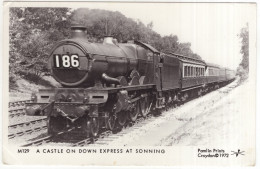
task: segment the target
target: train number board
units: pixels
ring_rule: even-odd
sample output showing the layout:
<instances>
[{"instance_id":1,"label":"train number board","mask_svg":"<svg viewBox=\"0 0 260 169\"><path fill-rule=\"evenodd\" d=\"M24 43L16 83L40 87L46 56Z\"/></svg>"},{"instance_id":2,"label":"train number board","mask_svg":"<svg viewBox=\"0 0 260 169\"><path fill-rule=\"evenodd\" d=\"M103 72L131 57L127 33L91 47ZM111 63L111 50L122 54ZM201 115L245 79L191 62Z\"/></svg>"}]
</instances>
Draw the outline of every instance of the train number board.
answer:
<instances>
[{"instance_id":1,"label":"train number board","mask_svg":"<svg viewBox=\"0 0 260 169\"><path fill-rule=\"evenodd\" d=\"M75 54L70 55L66 54L62 55L56 54L54 56L54 66L57 68L78 68L80 64L79 63L79 56Z\"/></svg>"}]
</instances>

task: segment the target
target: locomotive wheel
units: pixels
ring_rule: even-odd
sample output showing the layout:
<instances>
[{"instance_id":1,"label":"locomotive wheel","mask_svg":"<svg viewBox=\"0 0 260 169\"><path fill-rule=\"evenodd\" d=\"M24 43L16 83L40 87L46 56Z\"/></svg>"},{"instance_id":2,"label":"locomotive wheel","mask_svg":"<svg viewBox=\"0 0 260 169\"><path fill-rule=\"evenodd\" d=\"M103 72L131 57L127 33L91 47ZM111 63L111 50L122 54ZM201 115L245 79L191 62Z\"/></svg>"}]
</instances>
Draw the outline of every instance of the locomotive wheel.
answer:
<instances>
[{"instance_id":1,"label":"locomotive wheel","mask_svg":"<svg viewBox=\"0 0 260 169\"><path fill-rule=\"evenodd\" d=\"M139 80L139 84L142 85L149 83L148 82L148 78L147 80L146 76L141 76Z\"/></svg>"},{"instance_id":2,"label":"locomotive wheel","mask_svg":"<svg viewBox=\"0 0 260 169\"><path fill-rule=\"evenodd\" d=\"M181 97L181 99L182 103L186 101L187 101L188 98L188 96L189 98L188 93L183 93Z\"/></svg>"},{"instance_id":3,"label":"locomotive wheel","mask_svg":"<svg viewBox=\"0 0 260 169\"><path fill-rule=\"evenodd\" d=\"M199 97L202 96L203 91L201 90L203 89L199 89L197 94Z\"/></svg>"},{"instance_id":4,"label":"locomotive wheel","mask_svg":"<svg viewBox=\"0 0 260 169\"><path fill-rule=\"evenodd\" d=\"M88 117L85 117L84 121L83 119L82 128L83 131L88 137L90 133L91 122Z\"/></svg>"},{"instance_id":5,"label":"locomotive wheel","mask_svg":"<svg viewBox=\"0 0 260 169\"><path fill-rule=\"evenodd\" d=\"M88 135L86 136L91 136L96 137L98 135L99 127L99 122L97 118L93 118L85 117L85 118L83 122L82 127L84 133Z\"/></svg>"},{"instance_id":6,"label":"locomotive wheel","mask_svg":"<svg viewBox=\"0 0 260 169\"><path fill-rule=\"evenodd\" d=\"M90 123L90 132L91 136L96 137L98 135L99 129L99 120L96 118L91 118Z\"/></svg>"},{"instance_id":7,"label":"locomotive wheel","mask_svg":"<svg viewBox=\"0 0 260 169\"><path fill-rule=\"evenodd\" d=\"M48 134L52 135L52 134L56 133L54 131L54 121L55 121L53 117L49 117L48 119L47 126L48 131L47 129Z\"/></svg>"},{"instance_id":8,"label":"locomotive wheel","mask_svg":"<svg viewBox=\"0 0 260 169\"><path fill-rule=\"evenodd\" d=\"M136 102L135 107L135 109L131 110L129 113L129 118L132 122L136 121L137 118L139 113L140 113L140 107L139 102Z\"/></svg>"},{"instance_id":9,"label":"locomotive wheel","mask_svg":"<svg viewBox=\"0 0 260 169\"><path fill-rule=\"evenodd\" d=\"M135 85L139 85L139 78L137 77L133 77L130 82L129 84L130 86Z\"/></svg>"},{"instance_id":10,"label":"locomotive wheel","mask_svg":"<svg viewBox=\"0 0 260 169\"><path fill-rule=\"evenodd\" d=\"M137 77L139 80L140 76L140 75L137 70L133 70L130 74L130 78L133 79L131 78Z\"/></svg>"},{"instance_id":11,"label":"locomotive wheel","mask_svg":"<svg viewBox=\"0 0 260 169\"><path fill-rule=\"evenodd\" d=\"M146 97L142 99L141 99L139 103L140 107L139 105L140 109L140 112L143 117L146 117L149 112L148 108L149 110L149 105L148 98Z\"/></svg>"},{"instance_id":12,"label":"locomotive wheel","mask_svg":"<svg viewBox=\"0 0 260 169\"><path fill-rule=\"evenodd\" d=\"M127 117L127 113L122 111L118 113L117 116L117 121L118 125L122 127L123 126L126 124Z\"/></svg>"},{"instance_id":13,"label":"locomotive wheel","mask_svg":"<svg viewBox=\"0 0 260 169\"><path fill-rule=\"evenodd\" d=\"M128 84L126 78L124 76L120 76L116 78L118 79L121 86L128 86Z\"/></svg>"},{"instance_id":14,"label":"locomotive wheel","mask_svg":"<svg viewBox=\"0 0 260 169\"><path fill-rule=\"evenodd\" d=\"M110 130L114 130L116 121L116 117L115 117L114 113L109 113L109 116L107 122L107 128Z\"/></svg>"}]
</instances>

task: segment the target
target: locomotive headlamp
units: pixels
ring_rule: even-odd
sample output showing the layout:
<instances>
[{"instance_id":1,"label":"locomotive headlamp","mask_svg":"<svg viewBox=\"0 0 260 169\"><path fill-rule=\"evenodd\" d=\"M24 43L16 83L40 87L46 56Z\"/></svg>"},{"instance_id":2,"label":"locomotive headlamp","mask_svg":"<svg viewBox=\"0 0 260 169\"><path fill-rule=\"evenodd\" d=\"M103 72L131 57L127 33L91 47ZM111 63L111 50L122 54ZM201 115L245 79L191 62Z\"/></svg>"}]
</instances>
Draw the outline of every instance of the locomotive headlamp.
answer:
<instances>
[{"instance_id":1,"label":"locomotive headlamp","mask_svg":"<svg viewBox=\"0 0 260 169\"><path fill-rule=\"evenodd\" d=\"M68 102L72 102L72 97L69 97L68 100Z\"/></svg>"},{"instance_id":2,"label":"locomotive headlamp","mask_svg":"<svg viewBox=\"0 0 260 169\"><path fill-rule=\"evenodd\" d=\"M36 103L37 101L37 97L36 93L32 93L31 98L32 102Z\"/></svg>"},{"instance_id":3,"label":"locomotive headlamp","mask_svg":"<svg viewBox=\"0 0 260 169\"><path fill-rule=\"evenodd\" d=\"M74 93L70 94L67 98L68 103L69 102L73 102L77 100L77 98L75 94Z\"/></svg>"},{"instance_id":4,"label":"locomotive headlamp","mask_svg":"<svg viewBox=\"0 0 260 169\"><path fill-rule=\"evenodd\" d=\"M61 93L57 95L57 100L60 102L65 101L65 95Z\"/></svg>"},{"instance_id":5,"label":"locomotive headlamp","mask_svg":"<svg viewBox=\"0 0 260 169\"><path fill-rule=\"evenodd\" d=\"M83 103L88 103L90 97L88 95L84 95Z\"/></svg>"}]
</instances>

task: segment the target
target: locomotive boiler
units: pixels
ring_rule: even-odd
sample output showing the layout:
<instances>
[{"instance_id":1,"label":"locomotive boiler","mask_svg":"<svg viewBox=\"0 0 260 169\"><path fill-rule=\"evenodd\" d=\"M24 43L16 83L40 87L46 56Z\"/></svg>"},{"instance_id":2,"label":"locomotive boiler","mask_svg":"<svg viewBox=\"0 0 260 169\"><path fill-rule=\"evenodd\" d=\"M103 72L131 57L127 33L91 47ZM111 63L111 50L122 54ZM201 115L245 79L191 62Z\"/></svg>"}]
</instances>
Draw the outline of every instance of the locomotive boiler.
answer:
<instances>
[{"instance_id":1,"label":"locomotive boiler","mask_svg":"<svg viewBox=\"0 0 260 169\"><path fill-rule=\"evenodd\" d=\"M121 44L116 42L116 40L109 36L104 38L103 44L88 42L85 36L85 27L78 25L72 27L72 38L59 42L53 49L50 55L49 63L49 67L54 78L65 87L91 87L96 85L94 84L104 84L108 86L112 84L117 85L139 84L139 77L142 76L152 68L152 53L141 46L129 43ZM154 80L146 76L147 79L141 83L148 83Z\"/></svg>"}]
</instances>

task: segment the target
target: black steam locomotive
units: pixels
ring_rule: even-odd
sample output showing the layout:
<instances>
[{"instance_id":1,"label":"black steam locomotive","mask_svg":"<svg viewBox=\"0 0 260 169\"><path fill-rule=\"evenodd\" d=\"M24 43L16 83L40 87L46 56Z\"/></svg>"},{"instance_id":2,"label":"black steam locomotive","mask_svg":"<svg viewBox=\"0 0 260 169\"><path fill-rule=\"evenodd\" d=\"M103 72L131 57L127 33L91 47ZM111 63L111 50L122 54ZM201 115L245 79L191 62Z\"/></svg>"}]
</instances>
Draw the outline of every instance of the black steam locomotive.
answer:
<instances>
[{"instance_id":1,"label":"black steam locomotive","mask_svg":"<svg viewBox=\"0 0 260 169\"><path fill-rule=\"evenodd\" d=\"M51 52L48 65L52 76L64 87L52 89L42 89L36 94L32 94L33 103L27 103L26 108L26 114L32 116L48 116L48 133L53 134L72 127L78 128L78 131L85 133L86 135L97 136L100 128L106 128L113 131L116 127L121 127L125 125L128 119L134 122L139 115L145 117L153 109L158 110L170 104L182 102L195 95L201 95L209 89L216 88L233 80L235 76L234 71L214 65L206 63L202 60L184 56L169 52L161 53L151 46L145 43L138 41L134 41L126 43L119 43L111 37L105 37L103 43L90 43L85 37L85 27L75 24L72 28L72 38L60 41Z\"/></svg>"}]
</instances>

